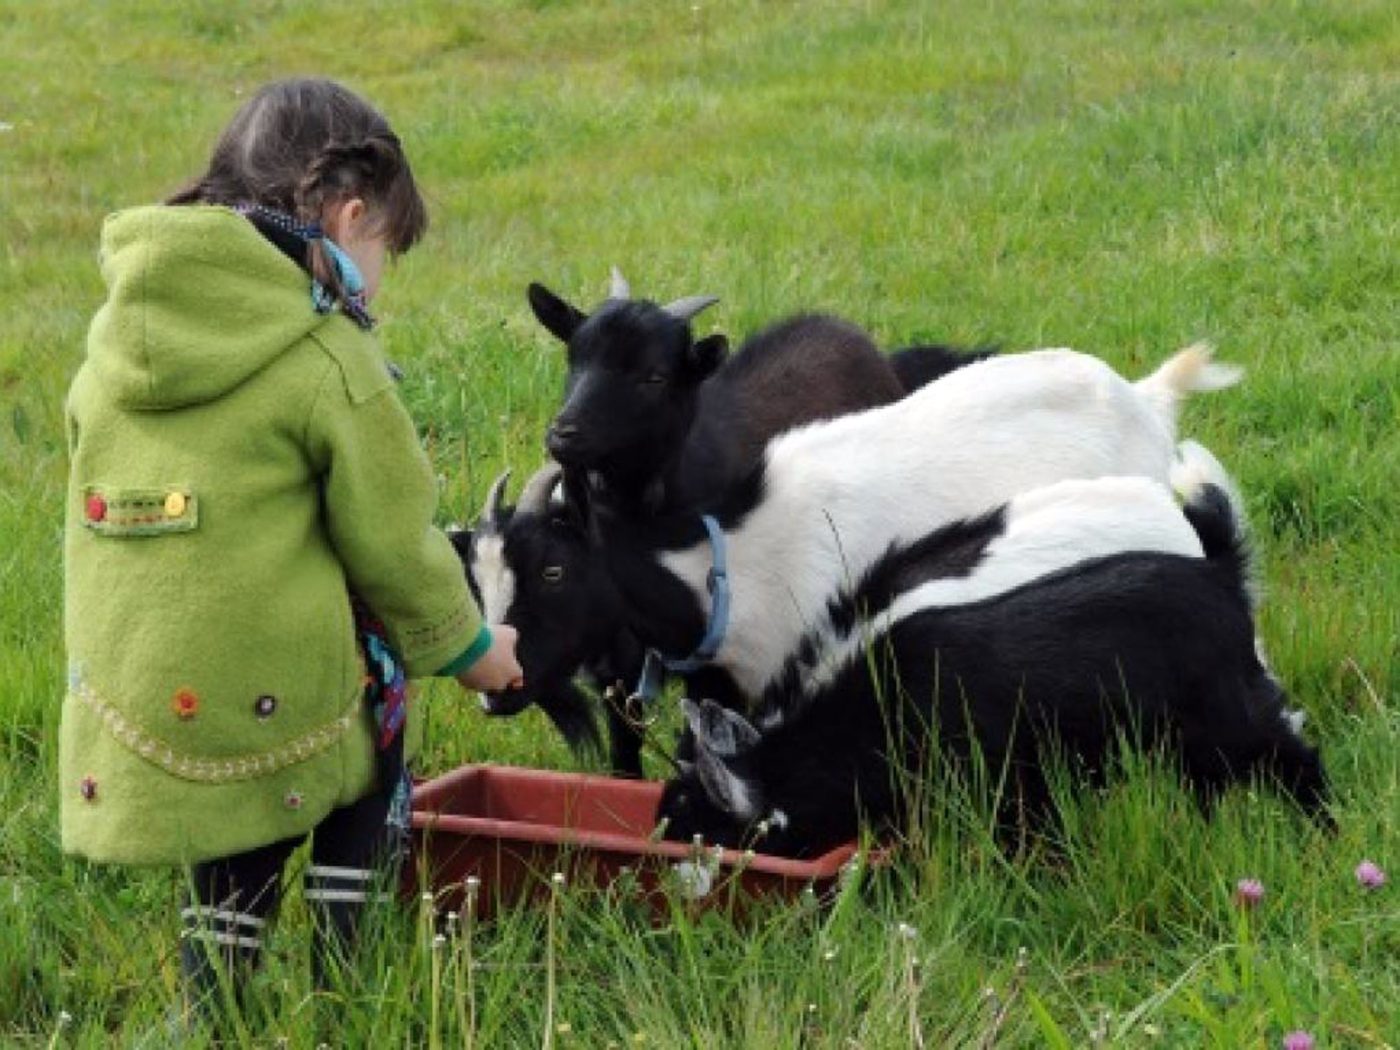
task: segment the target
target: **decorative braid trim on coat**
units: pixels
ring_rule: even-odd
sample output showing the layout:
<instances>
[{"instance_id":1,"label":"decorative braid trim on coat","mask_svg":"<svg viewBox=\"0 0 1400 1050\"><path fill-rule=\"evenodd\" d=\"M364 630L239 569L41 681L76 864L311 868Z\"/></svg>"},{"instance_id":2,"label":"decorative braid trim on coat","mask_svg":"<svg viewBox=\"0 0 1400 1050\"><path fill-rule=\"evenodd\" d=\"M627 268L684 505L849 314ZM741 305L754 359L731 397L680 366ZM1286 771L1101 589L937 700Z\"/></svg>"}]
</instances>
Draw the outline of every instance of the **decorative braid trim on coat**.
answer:
<instances>
[{"instance_id":1,"label":"decorative braid trim on coat","mask_svg":"<svg viewBox=\"0 0 1400 1050\"><path fill-rule=\"evenodd\" d=\"M441 619L428 625L408 628L403 631L403 636L408 643L417 647L421 647L437 643L462 627L471 617L470 606L460 605Z\"/></svg>"},{"instance_id":2,"label":"decorative braid trim on coat","mask_svg":"<svg viewBox=\"0 0 1400 1050\"><path fill-rule=\"evenodd\" d=\"M344 734L363 707L363 698L357 695L341 716L272 751L228 759L201 759L177 754L171 746L134 725L118 710L100 697L84 683L79 683L68 692L95 713L114 737L138 755L177 777L193 781L220 783L253 779L301 762L325 750Z\"/></svg>"}]
</instances>

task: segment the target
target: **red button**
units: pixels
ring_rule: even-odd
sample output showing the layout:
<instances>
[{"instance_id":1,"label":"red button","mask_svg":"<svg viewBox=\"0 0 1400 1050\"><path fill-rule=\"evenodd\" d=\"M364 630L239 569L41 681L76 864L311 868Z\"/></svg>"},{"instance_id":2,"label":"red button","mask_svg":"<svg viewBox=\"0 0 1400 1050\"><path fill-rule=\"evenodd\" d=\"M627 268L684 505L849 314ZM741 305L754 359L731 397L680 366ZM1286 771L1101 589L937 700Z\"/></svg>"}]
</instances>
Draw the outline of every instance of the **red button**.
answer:
<instances>
[{"instance_id":1,"label":"red button","mask_svg":"<svg viewBox=\"0 0 1400 1050\"><path fill-rule=\"evenodd\" d=\"M86 513L88 520L95 522L99 522L104 520L107 512L107 505L104 499L99 495L92 495L87 499L86 506Z\"/></svg>"},{"instance_id":2,"label":"red button","mask_svg":"<svg viewBox=\"0 0 1400 1050\"><path fill-rule=\"evenodd\" d=\"M198 695L188 688L180 688L174 695L172 706L175 713L181 720L188 720L193 718L198 710L199 702Z\"/></svg>"}]
</instances>

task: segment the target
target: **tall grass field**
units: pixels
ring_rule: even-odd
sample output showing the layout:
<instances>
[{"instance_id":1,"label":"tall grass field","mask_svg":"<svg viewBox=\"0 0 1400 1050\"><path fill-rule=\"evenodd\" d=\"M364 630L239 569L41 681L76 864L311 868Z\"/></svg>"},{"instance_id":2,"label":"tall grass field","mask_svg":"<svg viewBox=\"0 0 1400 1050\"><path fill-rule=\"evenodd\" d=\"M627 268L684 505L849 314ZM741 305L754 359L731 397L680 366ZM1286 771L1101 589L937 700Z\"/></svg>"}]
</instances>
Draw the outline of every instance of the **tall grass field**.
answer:
<instances>
[{"instance_id":1,"label":"tall grass field","mask_svg":"<svg viewBox=\"0 0 1400 1050\"><path fill-rule=\"evenodd\" d=\"M56 741L62 692L62 401L102 294L95 247L104 214L160 198L197 171L233 110L264 80L295 73L334 75L377 103L400 131L433 211L429 238L392 268L377 306L389 354L407 370L402 390L442 480L441 521L470 519L503 466L522 478L542 461L544 427L560 397L564 357L529 312L523 291L535 279L586 307L604 298L613 263L644 297L722 296L699 324L738 338L801 308L831 311L865 325L886 348L927 340L1020 349L1071 345L1137 378L1184 344L1205 339L1248 372L1242 385L1188 404L1181 430L1212 448L1236 475L1248 506L1264 594L1259 633L1335 779L1336 835L1319 833L1270 791L1237 791L1207 820L1168 772L1143 759L1109 790L1066 797L1062 846L1052 855L1007 856L995 846L983 801L935 784L893 866L843 890L833 903L766 905L742 921L676 906L652 924L629 897L564 885L543 905L440 931L414 906L376 913L360 965L317 993L307 959L311 928L296 875L245 1012L224 1039L254 1047L1284 1047L1400 1046L1400 31L1400 7L1382 0L908 3L891 0L471 0L93 2L0 0L0 1045L21 1047L205 1045L211 1034L174 1028L180 872L97 868L59 852ZM455 685L424 687L427 775L479 760L583 770L538 713L491 721ZM1258 879L1265 894L1252 908L1235 902L1238 880ZM1367 859L1391 879L1367 888L1354 872Z\"/></svg>"}]
</instances>

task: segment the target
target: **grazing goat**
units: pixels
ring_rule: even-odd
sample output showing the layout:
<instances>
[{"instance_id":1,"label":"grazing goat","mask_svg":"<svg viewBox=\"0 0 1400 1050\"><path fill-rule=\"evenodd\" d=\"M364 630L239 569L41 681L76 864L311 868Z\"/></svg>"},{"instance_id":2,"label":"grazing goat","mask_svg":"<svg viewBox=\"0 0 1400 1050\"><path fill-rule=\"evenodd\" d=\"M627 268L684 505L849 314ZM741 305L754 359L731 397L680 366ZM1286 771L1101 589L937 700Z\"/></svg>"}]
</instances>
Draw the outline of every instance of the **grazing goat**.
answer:
<instances>
[{"instance_id":1,"label":"grazing goat","mask_svg":"<svg viewBox=\"0 0 1400 1050\"><path fill-rule=\"evenodd\" d=\"M492 716L512 716L535 704L541 709L573 748L580 751L602 750L590 699L574 680L580 672L603 688L619 680L633 682L644 657L640 644L626 627L620 597L600 561L594 557L574 515L551 495L561 479L558 467L546 467L527 483L515 507L503 503L510 472L497 477L471 530L448 530L487 622L511 624L519 633L516 652L525 683L518 689L481 694L483 711ZM615 707L609 706L610 765L614 772L640 777L640 738Z\"/></svg>"},{"instance_id":2,"label":"grazing goat","mask_svg":"<svg viewBox=\"0 0 1400 1050\"><path fill-rule=\"evenodd\" d=\"M958 574L970 548L988 549L1007 535L1005 513L959 522L886 553L832 607L846 638L830 644L824 674L787 679L793 697L772 697L777 714L761 727L709 701L684 703L696 755L664 789L657 813L668 838L705 840L790 856L814 856L855 837L862 821L880 827L903 826L921 792L912 789L937 754L964 764L978 751L994 776L1008 776L1001 825L1049 816L1052 801L1044 772L1052 754L1068 757L1072 771L1098 783L1121 739L1170 751L1201 798L1260 773L1273 779L1325 824L1326 781L1318 754L1299 738L1282 689L1256 655L1242 531L1222 487L1204 483L1185 507L1204 547L1205 558L1163 553L1126 553L1085 561L984 600L947 606L923 580Z\"/></svg>"},{"instance_id":3,"label":"grazing goat","mask_svg":"<svg viewBox=\"0 0 1400 1050\"><path fill-rule=\"evenodd\" d=\"M482 694L482 709L490 716L513 716L534 705L544 713L576 752L601 752L602 744L589 696L574 680L582 676L607 696L637 682L645 651L627 624L620 594L589 542L571 506L551 497L563 474L556 464L544 468L527 483L516 507L502 504L508 474L498 478L473 529L449 532L487 620L509 624L519 631L516 654L525 678L521 688ZM643 733L624 709L621 695L605 702L609 767L616 775L640 777ZM686 678L690 686L711 695L728 696L725 679L703 669Z\"/></svg>"}]
</instances>

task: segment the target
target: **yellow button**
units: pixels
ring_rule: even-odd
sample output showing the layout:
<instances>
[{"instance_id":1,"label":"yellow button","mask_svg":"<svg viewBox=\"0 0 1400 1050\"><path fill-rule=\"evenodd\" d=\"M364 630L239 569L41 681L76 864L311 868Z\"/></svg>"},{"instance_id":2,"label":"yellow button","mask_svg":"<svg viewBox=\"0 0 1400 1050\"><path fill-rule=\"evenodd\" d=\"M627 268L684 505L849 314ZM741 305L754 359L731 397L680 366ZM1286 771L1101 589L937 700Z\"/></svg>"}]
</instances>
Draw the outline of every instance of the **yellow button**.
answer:
<instances>
[{"instance_id":1,"label":"yellow button","mask_svg":"<svg viewBox=\"0 0 1400 1050\"><path fill-rule=\"evenodd\" d=\"M167 517L178 518L185 512L187 501L185 495L180 492L172 492L167 495L164 505L164 510Z\"/></svg>"}]
</instances>

